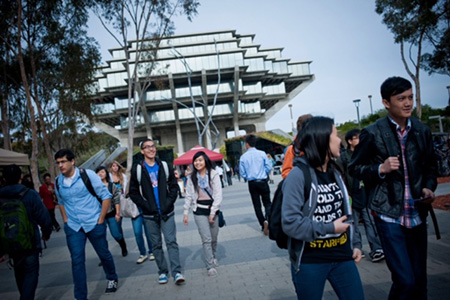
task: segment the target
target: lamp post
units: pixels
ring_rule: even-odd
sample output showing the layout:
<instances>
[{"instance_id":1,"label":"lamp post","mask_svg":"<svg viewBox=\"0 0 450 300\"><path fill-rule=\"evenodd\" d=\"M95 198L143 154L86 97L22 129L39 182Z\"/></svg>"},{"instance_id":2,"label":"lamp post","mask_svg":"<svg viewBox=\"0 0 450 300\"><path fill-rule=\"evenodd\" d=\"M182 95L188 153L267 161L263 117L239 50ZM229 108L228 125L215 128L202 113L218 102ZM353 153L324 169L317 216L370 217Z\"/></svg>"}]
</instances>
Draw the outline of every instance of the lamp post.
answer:
<instances>
[{"instance_id":1,"label":"lamp post","mask_svg":"<svg viewBox=\"0 0 450 300\"><path fill-rule=\"evenodd\" d=\"M372 99L372 95L368 95L369 100L370 104L370 106L371 114L373 114Z\"/></svg>"},{"instance_id":2,"label":"lamp post","mask_svg":"<svg viewBox=\"0 0 450 300\"><path fill-rule=\"evenodd\" d=\"M353 101L354 105L355 104L357 112L357 116L359 129L361 129L360 118L359 110L359 106L361 101L361 99L356 99L354 100Z\"/></svg>"},{"instance_id":3,"label":"lamp post","mask_svg":"<svg viewBox=\"0 0 450 300\"><path fill-rule=\"evenodd\" d=\"M288 104L288 106L290 110L291 126L291 128L293 136L297 135L296 134L296 131L294 127L293 119L292 108L293 105L292 104Z\"/></svg>"}]
</instances>

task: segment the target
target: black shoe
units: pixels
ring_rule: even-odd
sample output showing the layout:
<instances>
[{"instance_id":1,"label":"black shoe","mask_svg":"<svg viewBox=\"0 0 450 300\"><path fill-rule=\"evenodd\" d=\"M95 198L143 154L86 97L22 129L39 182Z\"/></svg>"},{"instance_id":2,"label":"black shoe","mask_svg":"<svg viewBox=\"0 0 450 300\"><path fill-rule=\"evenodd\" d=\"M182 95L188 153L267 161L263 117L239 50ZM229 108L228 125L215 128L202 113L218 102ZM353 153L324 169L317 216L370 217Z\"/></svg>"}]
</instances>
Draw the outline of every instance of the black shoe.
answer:
<instances>
[{"instance_id":1,"label":"black shoe","mask_svg":"<svg viewBox=\"0 0 450 300\"><path fill-rule=\"evenodd\" d=\"M102 262L100 261L98 264L99 268L100 267L102 266Z\"/></svg>"},{"instance_id":2,"label":"black shoe","mask_svg":"<svg viewBox=\"0 0 450 300\"><path fill-rule=\"evenodd\" d=\"M118 284L118 280L108 280L107 285L107 287L105 291L106 294L115 293L117 289Z\"/></svg>"}]
</instances>

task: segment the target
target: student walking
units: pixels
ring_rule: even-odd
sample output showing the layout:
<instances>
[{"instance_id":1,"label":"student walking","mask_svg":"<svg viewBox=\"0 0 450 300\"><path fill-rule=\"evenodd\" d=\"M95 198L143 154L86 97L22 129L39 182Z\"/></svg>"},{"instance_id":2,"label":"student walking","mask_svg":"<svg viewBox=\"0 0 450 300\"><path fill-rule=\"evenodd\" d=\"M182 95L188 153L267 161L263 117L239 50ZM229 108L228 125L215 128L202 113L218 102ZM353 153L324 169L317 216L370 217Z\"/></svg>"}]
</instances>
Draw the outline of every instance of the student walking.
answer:
<instances>
[{"instance_id":1,"label":"student walking","mask_svg":"<svg viewBox=\"0 0 450 300\"><path fill-rule=\"evenodd\" d=\"M391 273L393 281L389 295L389 299L427 299L427 216L429 212L434 216L432 205L435 196L434 191L437 186L437 168L431 132L429 128L412 116L414 97L412 90L412 84L406 79L399 77L390 77L384 81L381 87L382 102L388 112L388 116L363 129L360 135L360 143L356 147L349 166L350 174L364 181L369 193L369 207L375 216L375 221L383 248L387 265Z\"/></svg>"},{"instance_id":2,"label":"student walking","mask_svg":"<svg viewBox=\"0 0 450 300\"><path fill-rule=\"evenodd\" d=\"M340 155L340 140L332 119L324 117L314 117L305 122L295 141L304 155L294 159L294 166L301 164L306 165L309 173L305 175L300 167L293 167L283 184L282 223L283 231L289 236L288 248L291 264L292 279L294 284L298 299L318 300L322 298L326 279L330 282L339 299L364 299L364 294L358 270L355 263L361 261L361 243L357 235L353 235L353 225L347 222L352 220L351 210L348 195L343 180L333 160ZM306 176L311 177L311 185L309 194L305 195L305 186Z\"/></svg>"},{"instance_id":3,"label":"student walking","mask_svg":"<svg viewBox=\"0 0 450 300\"><path fill-rule=\"evenodd\" d=\"M218 234L219 233L218 216L222 200L222 191L219 174L212 169L212 164L208 156L202 150L194 155L193 160L194 170L187 185L183 221L185 225L188 225L188 218L190 209L192 208L194 216L202 242L205 261L208 275L213 277L217 275L217 268L219 264L216 257Z\"/></svg>"},{"instance_id":4,"label":"student walking","mask_svg":"<svg viewBox=\"0 0 450 300\"><path fill-rule=\"evenodd\" d=\"M3 175L6 185L0 189L0 204L2 227L0 237L0 264L6 260L6 254L12 259L16 283L19 291L21 300L31 300L35 298L35 292L38 284L39 270L39 255L42 250L41 238L39 226L42 232L42 240L49 241L52 230L52 226L51 219L40 198L37 192L26 187L19 183L21 179L22 171L17 165L4 166ZM21 218L20 207L24 207L25 211ZM17 235L18 239L11 239ZM6 228L5 224L11 225Z\"/></svg>"},{"instance_id":5,"label":"student walking","mask_svg":"<svg viewBox=\"0 0 450 300\"><path fill-rule=\"evenodd\" d=\"M39 189L39 194L44 204L48 211L52 221L53 229L57 231L57 232L61 229L59 224L56 219L55 214L55 208L58 202L56 197L54 184L51 181L51 174L47 173L43 176L44 180L44 184L41 185Z\"/></svg>"},{"instance_id":6,"label":"student walking","mask_svg":"<svg viewBox=\"0 0 450 300\"><path fill-rule=\"evenodd\" d=\"M172 169L164 162L156 158L156 146L153 140L146 139L140 143L142 153L144 157L143 161L133 166L131 173L130 188L130 197L136 205L142 209L145 224L149 231L152 242L155 259L159 269L159 276L158 283L163 284L168 283L168 278L169 270L162 247L162 235L164 237L169 256L171 269L171 273L174 278L175 284L179 285L184 283L185 279L181 272L179 249L176 238L176 228L174 208L174 204L178 195L179 188Z\"/></svg>"},{"instance_id":7,"label":"student walking","mask_svg":"<svg viewBox=\"0 0 450 300\"><path fill-rule=\"evenodd\" d=\"M117 291L118 279L113 258L109 250L106 235L106 231L105 216L110 206L112 195L94 172L90 170L82 170L86 175L81 175L81 170L75 167L75 155L71 150L65 149L61 149L55 155L55 159L61 173L56 180L56 193L59 200L60 209L63 221L67 244L71 255L72 265L72 273L74 284L74 297L78 300L86 300L88 295L85 259L85 252L86 240L88 239L92 245L100 259L107 279L107 285L105 293L113 293ZM82 176L88 179L97 198L90 192Z\"/></svg>"},{"instance_id":8,"label":"student walking","mask_svg":"<svg viewBox=\"0 0 450 300\"><path fill-rule=\"evenodd\" d=\"M115 184L110 181L109 176L107 170L104 166L98 166L95 171L100 178L102 182L108 189L108 190L112 195L111 203L107 213L105 216L105 220L109 228L111 234L116 241L120 246L122 253L123 258L128 255L127 246L124 237L122 227L122 219L120 215L120 193L117 188Z\"/></svg>"}]
</instances>

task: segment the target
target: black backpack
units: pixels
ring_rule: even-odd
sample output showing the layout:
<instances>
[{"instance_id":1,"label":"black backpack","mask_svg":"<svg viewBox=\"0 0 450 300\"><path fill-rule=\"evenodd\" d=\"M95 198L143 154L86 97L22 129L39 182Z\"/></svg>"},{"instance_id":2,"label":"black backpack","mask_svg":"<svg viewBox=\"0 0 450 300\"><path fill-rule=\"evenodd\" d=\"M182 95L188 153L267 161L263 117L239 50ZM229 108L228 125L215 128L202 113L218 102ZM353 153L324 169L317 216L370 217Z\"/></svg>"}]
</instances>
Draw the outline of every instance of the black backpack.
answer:
<instances>
[{"instance_id":1,"label":"black backpack","mask_svg":"<svg viewBox=\"0 0 450 300\"><path fill-rule=\"evenodd\" d=\"M280 249L287 249L288 240L288 236L282 231L281 211L283 199L282 186L284 182L284 178L278 185L274 195L268 220L269 224L269 239L276 241L277 245ZM309 196L312 182L309 167L302 163L296 163L294 167L297 167L301 169L305 177L304 194Z\"/></svg>"}]
</instances>

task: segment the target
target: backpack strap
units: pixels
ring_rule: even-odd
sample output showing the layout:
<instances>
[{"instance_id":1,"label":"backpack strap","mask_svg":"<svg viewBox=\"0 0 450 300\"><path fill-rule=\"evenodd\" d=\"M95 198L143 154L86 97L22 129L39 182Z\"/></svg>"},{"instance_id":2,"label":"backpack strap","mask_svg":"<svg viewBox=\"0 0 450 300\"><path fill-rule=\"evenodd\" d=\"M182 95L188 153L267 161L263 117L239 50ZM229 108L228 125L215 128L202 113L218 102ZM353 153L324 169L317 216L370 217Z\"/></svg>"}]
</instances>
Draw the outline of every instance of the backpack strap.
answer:
<instances>
[{"instance_id":1,"label":"backpack strap","mask_svg":"<svg viewBox=\"0 0 450 300\"><path fill-rule=\"evenodd\" d=\"M302 163L299 163L295 165L295 166L301 169L304 175L305 181L304 187L305 203L309 200L310 197L312 180L310 171L308 166Z\"/></svg>"},{"instance_id":2,"label":"backpack strap","mask_svg":"<svg viewBox=\"0 0 450 300\"><path fill-rule=\"evenodd\" d=\"M169 170L168 165L166 161L161 161L161 162L163 166L166 178L166 182L168 181L169 175Z\"/></svg>"},{"instance_id":3,"label":"backpack strap","mask_svg":"<svg viewBox=\"0 0 450 300\"><path fill-rule=\"evenodd\" d=\"M102 200L98 196L95 191L93 187L90 179L85 169L79 169L81 178L89 192L102 204Z\"/></svg>"}]
</instances>

